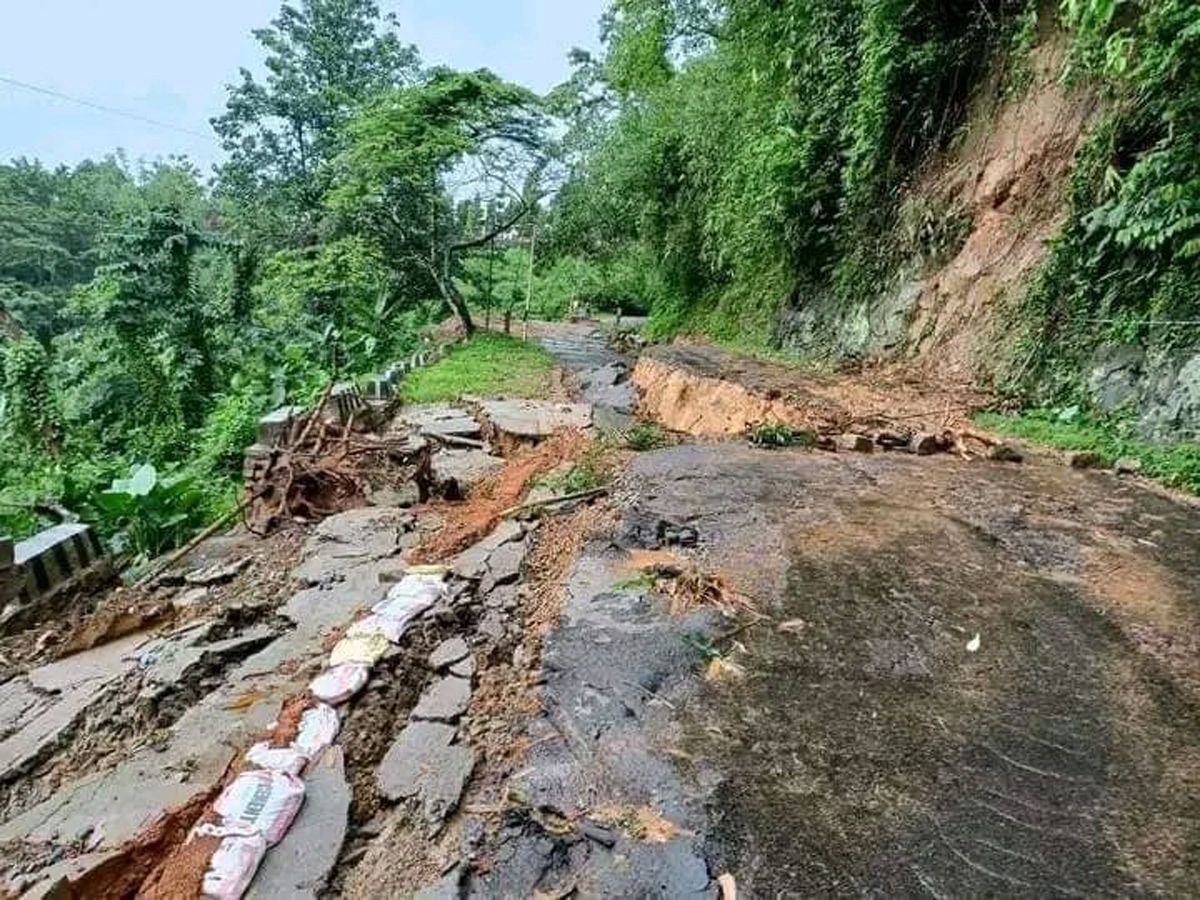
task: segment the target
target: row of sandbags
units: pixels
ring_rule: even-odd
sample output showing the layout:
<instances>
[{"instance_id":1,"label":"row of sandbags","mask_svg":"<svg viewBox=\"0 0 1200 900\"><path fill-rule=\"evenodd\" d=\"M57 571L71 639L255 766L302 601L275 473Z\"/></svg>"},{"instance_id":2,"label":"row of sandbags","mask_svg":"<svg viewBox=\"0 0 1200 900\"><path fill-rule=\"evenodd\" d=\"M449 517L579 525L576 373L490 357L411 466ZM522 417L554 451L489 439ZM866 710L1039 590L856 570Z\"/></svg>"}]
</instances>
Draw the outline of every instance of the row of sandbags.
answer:
<instances>
[{"instance_id":1,"label":"row of sandbags","mask_svg":"<svg viewBox=\"0 0 1200 900\"><path fill-rule=\"evenodd\" d=\"M269 848L282 841L304 802L305 783L301 777L307 767L335 742L342 723L337 708L347 703L366 686L372 667L402 638L413 621L447 594L445 567L414 567L392 588L385 600L373 607L370 615L352 625L330 654L328 666L308 687L318 704L303 713L296 737L287 748L276 748L265 742L254 745L247 754L247 760L254 768L239 774L225 789L213 805L221 824L199 826L193 834L221 839L203 880L202 895L213 900L238 900L246 892Z\"/></svg>"}]
</instances>

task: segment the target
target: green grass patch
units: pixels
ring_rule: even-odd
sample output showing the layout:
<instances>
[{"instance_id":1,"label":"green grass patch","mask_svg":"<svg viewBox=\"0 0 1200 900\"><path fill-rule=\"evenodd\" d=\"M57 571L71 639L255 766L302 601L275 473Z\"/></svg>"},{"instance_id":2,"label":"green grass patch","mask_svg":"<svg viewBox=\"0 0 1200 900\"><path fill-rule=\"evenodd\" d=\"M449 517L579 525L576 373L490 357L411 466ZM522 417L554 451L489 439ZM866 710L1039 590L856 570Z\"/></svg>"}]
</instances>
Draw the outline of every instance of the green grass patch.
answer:
<instances>
[{"instance_id":1,"label":"green grass patch","mask_svg":"<svg viewBox=\"0 0 1200 900\"><path fill-rule=\"evenodd\" d=\"M452 349L442 360L430 367L410 374L403 384L403 399L410 403L433 403L454 400L465 394L522 398L544 397L550 390L552 370L556 367L552 358L542 347L502 334L482 332L475 335L471 340Z\"/></svg>"},{"instance_id":2,"label":"green grass patch","mask_svg":"<svg viewBox=\"0 0 1200 900\"><path fill-rule=\"evenodd\" d=\"M1142 473L1169 486L1181 488L1200 494L1200 443L1161 444L1148 442L1134 436L1128 423L1088 419L1073 407L1060 410L1032 410L1012 415L992 413L980 413L974 418L981 426L1001 433L1060 450L1093 452L1108 466L1122 458L1137 458L1142 464Z\"/></svg>"},{"instance_id":3,"label":"green grass patch","mask_svg":"<svg viewBox=\"0 0 1200 900\"><path fill-rule=\"evenodd\" d=\"M624 444L626 448L638 452L645 452L660 449L675 443L675 438L656 423L639 423L624 433Z\"/></svg>"},{"instance_id":4,"label":"green grass patch","mask_svg":"<svg viewBox=\"0 0 1200 900\"><path fill-rule=\"evenodd\" d=\"M814 430L805 428L799 429L780 423L762 423L751 429L746 436L748 441L755 446L770 449L774 449L799 446L808 447L814 446L818 438Z\"/></svg>"}]
</instances>

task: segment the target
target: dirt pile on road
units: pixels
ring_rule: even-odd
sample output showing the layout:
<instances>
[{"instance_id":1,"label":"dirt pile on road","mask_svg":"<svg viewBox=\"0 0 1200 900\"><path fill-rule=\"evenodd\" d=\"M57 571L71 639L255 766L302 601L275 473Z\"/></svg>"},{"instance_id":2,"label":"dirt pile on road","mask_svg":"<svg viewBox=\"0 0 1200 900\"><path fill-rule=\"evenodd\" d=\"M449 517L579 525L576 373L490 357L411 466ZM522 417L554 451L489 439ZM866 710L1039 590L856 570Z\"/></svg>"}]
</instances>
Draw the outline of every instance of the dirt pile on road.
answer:
<instances>
[{"instance_id":1,"label":"dirt pile on road","mask_svg":"<svg viewBox=\"0 0 1200 900\"><path fill-rule=\"evenodd\" d=\"M499 474L488 479L475 488L469 501L434 508L444 517L444 527L414 553L414 562L440 562L486 536L500 520L504 513L520 503L533 479L579 457L588 445L589 439L580 431L564 431L534 448L520 452L509 460Z\"/></svg>"},{"instance_id":2,"label":"dirt pile on road","mask_svg":"<svg viewBox=\"0 0 1200 900\"><path fill-rule=\"evenodd\" d=\"M676 345L651 348L640 357L632 376L641 394L640 412L671 429L695 436L735 436L766 422L828 434L888 428L906 432L942 432L966 427L971 411L987 404L987 396L963 384L941 384L918 378L896 367L869 368L856 373L830 374L762 361L708 345Z\"/></svg>"}]
</instances>

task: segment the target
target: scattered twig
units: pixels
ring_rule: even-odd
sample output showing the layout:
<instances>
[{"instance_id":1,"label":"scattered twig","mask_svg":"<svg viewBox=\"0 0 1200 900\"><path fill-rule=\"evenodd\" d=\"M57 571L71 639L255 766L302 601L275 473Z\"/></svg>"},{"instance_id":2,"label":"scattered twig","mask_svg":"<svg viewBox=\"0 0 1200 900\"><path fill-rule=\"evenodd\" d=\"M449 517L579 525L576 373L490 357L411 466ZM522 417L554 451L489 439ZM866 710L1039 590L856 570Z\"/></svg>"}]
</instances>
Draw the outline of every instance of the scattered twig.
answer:
<instances>
[{"instance_id":1,"label":"scattered twig","mask_svg":"<svg viewBox=\"0 0 1200 900\"><path fill-rule=\"evenodd\" d=\"M612 484L600 488L526 503L507 509L500 514L500 518L506 518L521 512L533 509L556 505L561 503L591 498L608 493L612 489Z\"/></svg>"},{"instance_id":2,"label":"scattered twig","mask_svg":"<svg viewBox=\"0 0 1200 900\"><path fill-rule=\"evenodd\" d=\"M637 689L653 700L660 702L672 710L676 710L677 707L657 693L633 681L621 679L621 683L628 685Z\"/></svg>"},{"instance_id":3,"label":"scattered twig","mask_svg":"<svg viewBox=\"0 0 1200 900\"><path fill-rule=\"evenodd\" d=\"M324 391L319 402L310 415L297 441L294 442L294 446L302 446L307 439L312 429L322 414L334 387L335 382L332 376Z\"/></svg>"},{"instance_id":4,"label":"scattered twig","mask_svg":"<svg viewBox=\"0 0 1200 900\"><path fill-rule=\"evenodd\" d=\"M485 442L454 435L438 434L431 433L422 435L449 445L466 447L474 449L487 450L487 445Z\"/></svg>"},{"instance_id":5,"label":"scattered twig","mask_svg":"<svg viewBox=\"0 0 1200 900\"><path fill-rule=\"evenodd\" d=\"M134 587L142 587L161 576L175 564L193 551L196 547L215 534L241 513L250 501L242 500L235 508L224 514L160 564L154 567L136 583Z\"/></svg>"}]
</instances>

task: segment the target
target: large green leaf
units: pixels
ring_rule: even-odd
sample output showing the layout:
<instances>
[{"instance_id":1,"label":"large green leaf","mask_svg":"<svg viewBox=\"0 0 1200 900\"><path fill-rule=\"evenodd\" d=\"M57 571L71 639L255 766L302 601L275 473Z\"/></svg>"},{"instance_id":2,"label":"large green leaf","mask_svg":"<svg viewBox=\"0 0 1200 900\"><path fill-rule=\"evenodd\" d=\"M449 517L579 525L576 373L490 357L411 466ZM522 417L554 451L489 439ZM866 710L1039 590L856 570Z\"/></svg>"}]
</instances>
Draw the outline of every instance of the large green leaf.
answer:
<instances>
[{"instance_id":1,"label":"large green leaf","mask_svg":"<svg viewBox=\"0 0 1200 900\"><path fill-rule=\"evenodd\" d=\"M130 478L113 480L110 492L123 493L136 497L144 497L149 495L154 489L158 482L158 476L157 471L153 465L146 463L132 469Z\"/></svg>"}]
</instances>

